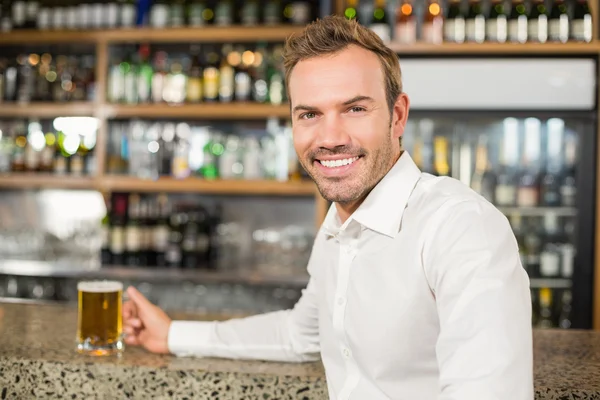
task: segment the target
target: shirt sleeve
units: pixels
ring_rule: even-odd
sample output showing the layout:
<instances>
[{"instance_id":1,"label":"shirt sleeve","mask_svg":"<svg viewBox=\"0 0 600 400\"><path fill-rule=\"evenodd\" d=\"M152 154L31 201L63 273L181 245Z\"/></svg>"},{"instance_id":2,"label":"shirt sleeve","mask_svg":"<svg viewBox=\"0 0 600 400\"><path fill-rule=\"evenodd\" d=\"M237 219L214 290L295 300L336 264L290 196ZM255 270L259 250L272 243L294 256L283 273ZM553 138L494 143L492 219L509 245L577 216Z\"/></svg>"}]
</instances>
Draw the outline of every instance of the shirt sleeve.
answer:
<instances>
[{"instance_id":1,"label":"shirt sleeve","mask_svg":"<svg viewBox=\"0 0 600 400\"><path fill-rule=\"evenodd\" d=\"M440 375L440 391L439 400L505 400L531 400L533 396L533 362L531 312L531 298L528 276L521 264L516 240L506 217L488 203L477 201L466 201L438 209L436 217L438 222L432 225L423 252L424 265L436 300L440 326L440 333L436 346L436 350Z\"/></svg>"},{"instance_id":2,"label":"shirt sleeve","mask_svg":"<svg viewBox=\"0 0 600 400\"><path fill-rule=\"evenodd\" d=\"M311 277L299 300L291 310L278 311L249 317L217 322L173 321L169 330L168 345L170 352L179 356L192 356L291 362L315 361L319 359L320 347L319 343L317 297L315 280Z\"/></svg>"}]
</instances>

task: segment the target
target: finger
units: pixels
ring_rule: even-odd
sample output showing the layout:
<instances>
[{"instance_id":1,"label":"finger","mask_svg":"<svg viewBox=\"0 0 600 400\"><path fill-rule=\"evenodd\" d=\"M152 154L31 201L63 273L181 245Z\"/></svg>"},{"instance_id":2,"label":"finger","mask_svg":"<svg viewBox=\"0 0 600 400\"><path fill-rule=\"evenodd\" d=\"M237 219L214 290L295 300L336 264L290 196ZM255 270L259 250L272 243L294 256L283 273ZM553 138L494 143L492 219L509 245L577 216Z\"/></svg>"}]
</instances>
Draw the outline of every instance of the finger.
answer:
<instances>
[{"instance_id":1,"label":"finger","mask_svg":"<svg viewBox=\"0 0 600 400\"><path fill-rule=\"evenodd\" d=\"M131 286L127 288L127 293L131 301L138 307L144 308L148 308L152 306L152 303L144 296L135 288L135 287Z\"/></svg>"},{"instance_id":2,"label":"finger","mask_svg":"<svg viewBox=\"0 0 600 400\"><path fill-rule=\"evenodd\" d=\"M122 314L124 319L134 318L137 317L137 309L134 302L128 301L123 304L123 310Z\"/></svg>"},{"instance_id":3,"label":"finger","mask_svg":"<svg viewBox=\"0 0 600 400\"><path fill-rule=\"evenodd\" d=\"M140 319L136 318L129 318L131 319L124 320L124 325L132 327L137 329L141 329L143 327L143 323Z\"/></svg>"},{"instance_id":4,"label":"finger","mask_svg":"<svg viewBox=\"0 0 600 400\"><path fill-rule=\"evenodd\" d=\"M129 326L125 326L123 327L123 331L127 336L128 337L136 337L137 335L137 329L133 327Z\"/></svg>"},{"instance_id":5,"label":"finger","mask_svg":"<svg viewBox=\"0 0 600 400\"><path fill-rule=\"evenodd\" d=\"M124 340L127 345L134 346L139 346L140 344L138 338L135 336L126 336Z\"/></svg>"}]
</instances>

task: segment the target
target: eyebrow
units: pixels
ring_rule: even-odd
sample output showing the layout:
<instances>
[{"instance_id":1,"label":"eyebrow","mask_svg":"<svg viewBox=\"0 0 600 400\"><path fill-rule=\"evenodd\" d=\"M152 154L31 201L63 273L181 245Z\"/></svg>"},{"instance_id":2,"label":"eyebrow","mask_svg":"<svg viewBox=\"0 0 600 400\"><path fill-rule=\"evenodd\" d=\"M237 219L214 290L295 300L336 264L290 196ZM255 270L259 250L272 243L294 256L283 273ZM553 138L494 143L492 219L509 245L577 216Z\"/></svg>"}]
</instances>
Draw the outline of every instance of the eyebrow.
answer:
<instances>
[{"instance_id":1,"label":"eyebrow","mask_svg":"<svg viewBox=\"0 0 600 400\"><path fill-rule=\"evenodd\" d=\"M359 95L352 98L341 103L342 105L346 106L357 102L362 101L374 102L375 101L372 97L361 95ZM297 113L296 112L301 110L306 111L314 111L318 110L318 108L314 106L306 105L299 104L292 109L293 113Z\"/></svg>"}]
</instances>

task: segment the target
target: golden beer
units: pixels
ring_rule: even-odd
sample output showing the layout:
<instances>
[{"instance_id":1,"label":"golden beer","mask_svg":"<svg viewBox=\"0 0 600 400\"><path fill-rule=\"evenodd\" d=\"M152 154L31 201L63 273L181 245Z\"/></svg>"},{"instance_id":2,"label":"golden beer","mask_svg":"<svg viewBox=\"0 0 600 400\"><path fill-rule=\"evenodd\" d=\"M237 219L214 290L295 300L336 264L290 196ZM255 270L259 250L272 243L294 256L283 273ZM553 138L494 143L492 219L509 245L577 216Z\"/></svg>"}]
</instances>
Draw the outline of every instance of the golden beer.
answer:
<instances>
[{"instance_id":1,"label":"golden beer","mask_svg":"<svg viewBox=\"0 0 600 400\"><path fill-rule=\"evenodd\" d=\"M77 350L81 353L96 355L107 355L121 352L123 348L122 333L122 303L123 283L115 281L87 281L78 283L78 313Z\"/></svg>"}]
</instances>

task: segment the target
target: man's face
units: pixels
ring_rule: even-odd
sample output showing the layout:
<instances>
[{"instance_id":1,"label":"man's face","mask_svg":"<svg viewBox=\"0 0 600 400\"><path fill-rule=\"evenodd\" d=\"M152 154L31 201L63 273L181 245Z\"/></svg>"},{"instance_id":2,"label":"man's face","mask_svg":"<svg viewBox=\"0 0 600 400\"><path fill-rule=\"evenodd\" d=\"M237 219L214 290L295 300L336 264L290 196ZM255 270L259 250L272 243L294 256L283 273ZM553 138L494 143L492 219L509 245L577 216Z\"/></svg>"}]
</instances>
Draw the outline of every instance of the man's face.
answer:
<instances>
[{"instance_id":1,"label":"man's face","mask_svg":"<svg viewBox=\"0 0 600 400\"><path fill-rule=\"evenodd\" d=\"M402 134L408 113L408 97L401 95L391 113L387 105L383 71L379 59L375 54L356 46L352 45L338 53L300 61L291 72L289 87L292 104L293 136L295 148L301 163L316 183L321 194L327 200L343 204L350 204L362 200L395 163L400 153L399 138Z\"/></svg>"}]
</instances>

